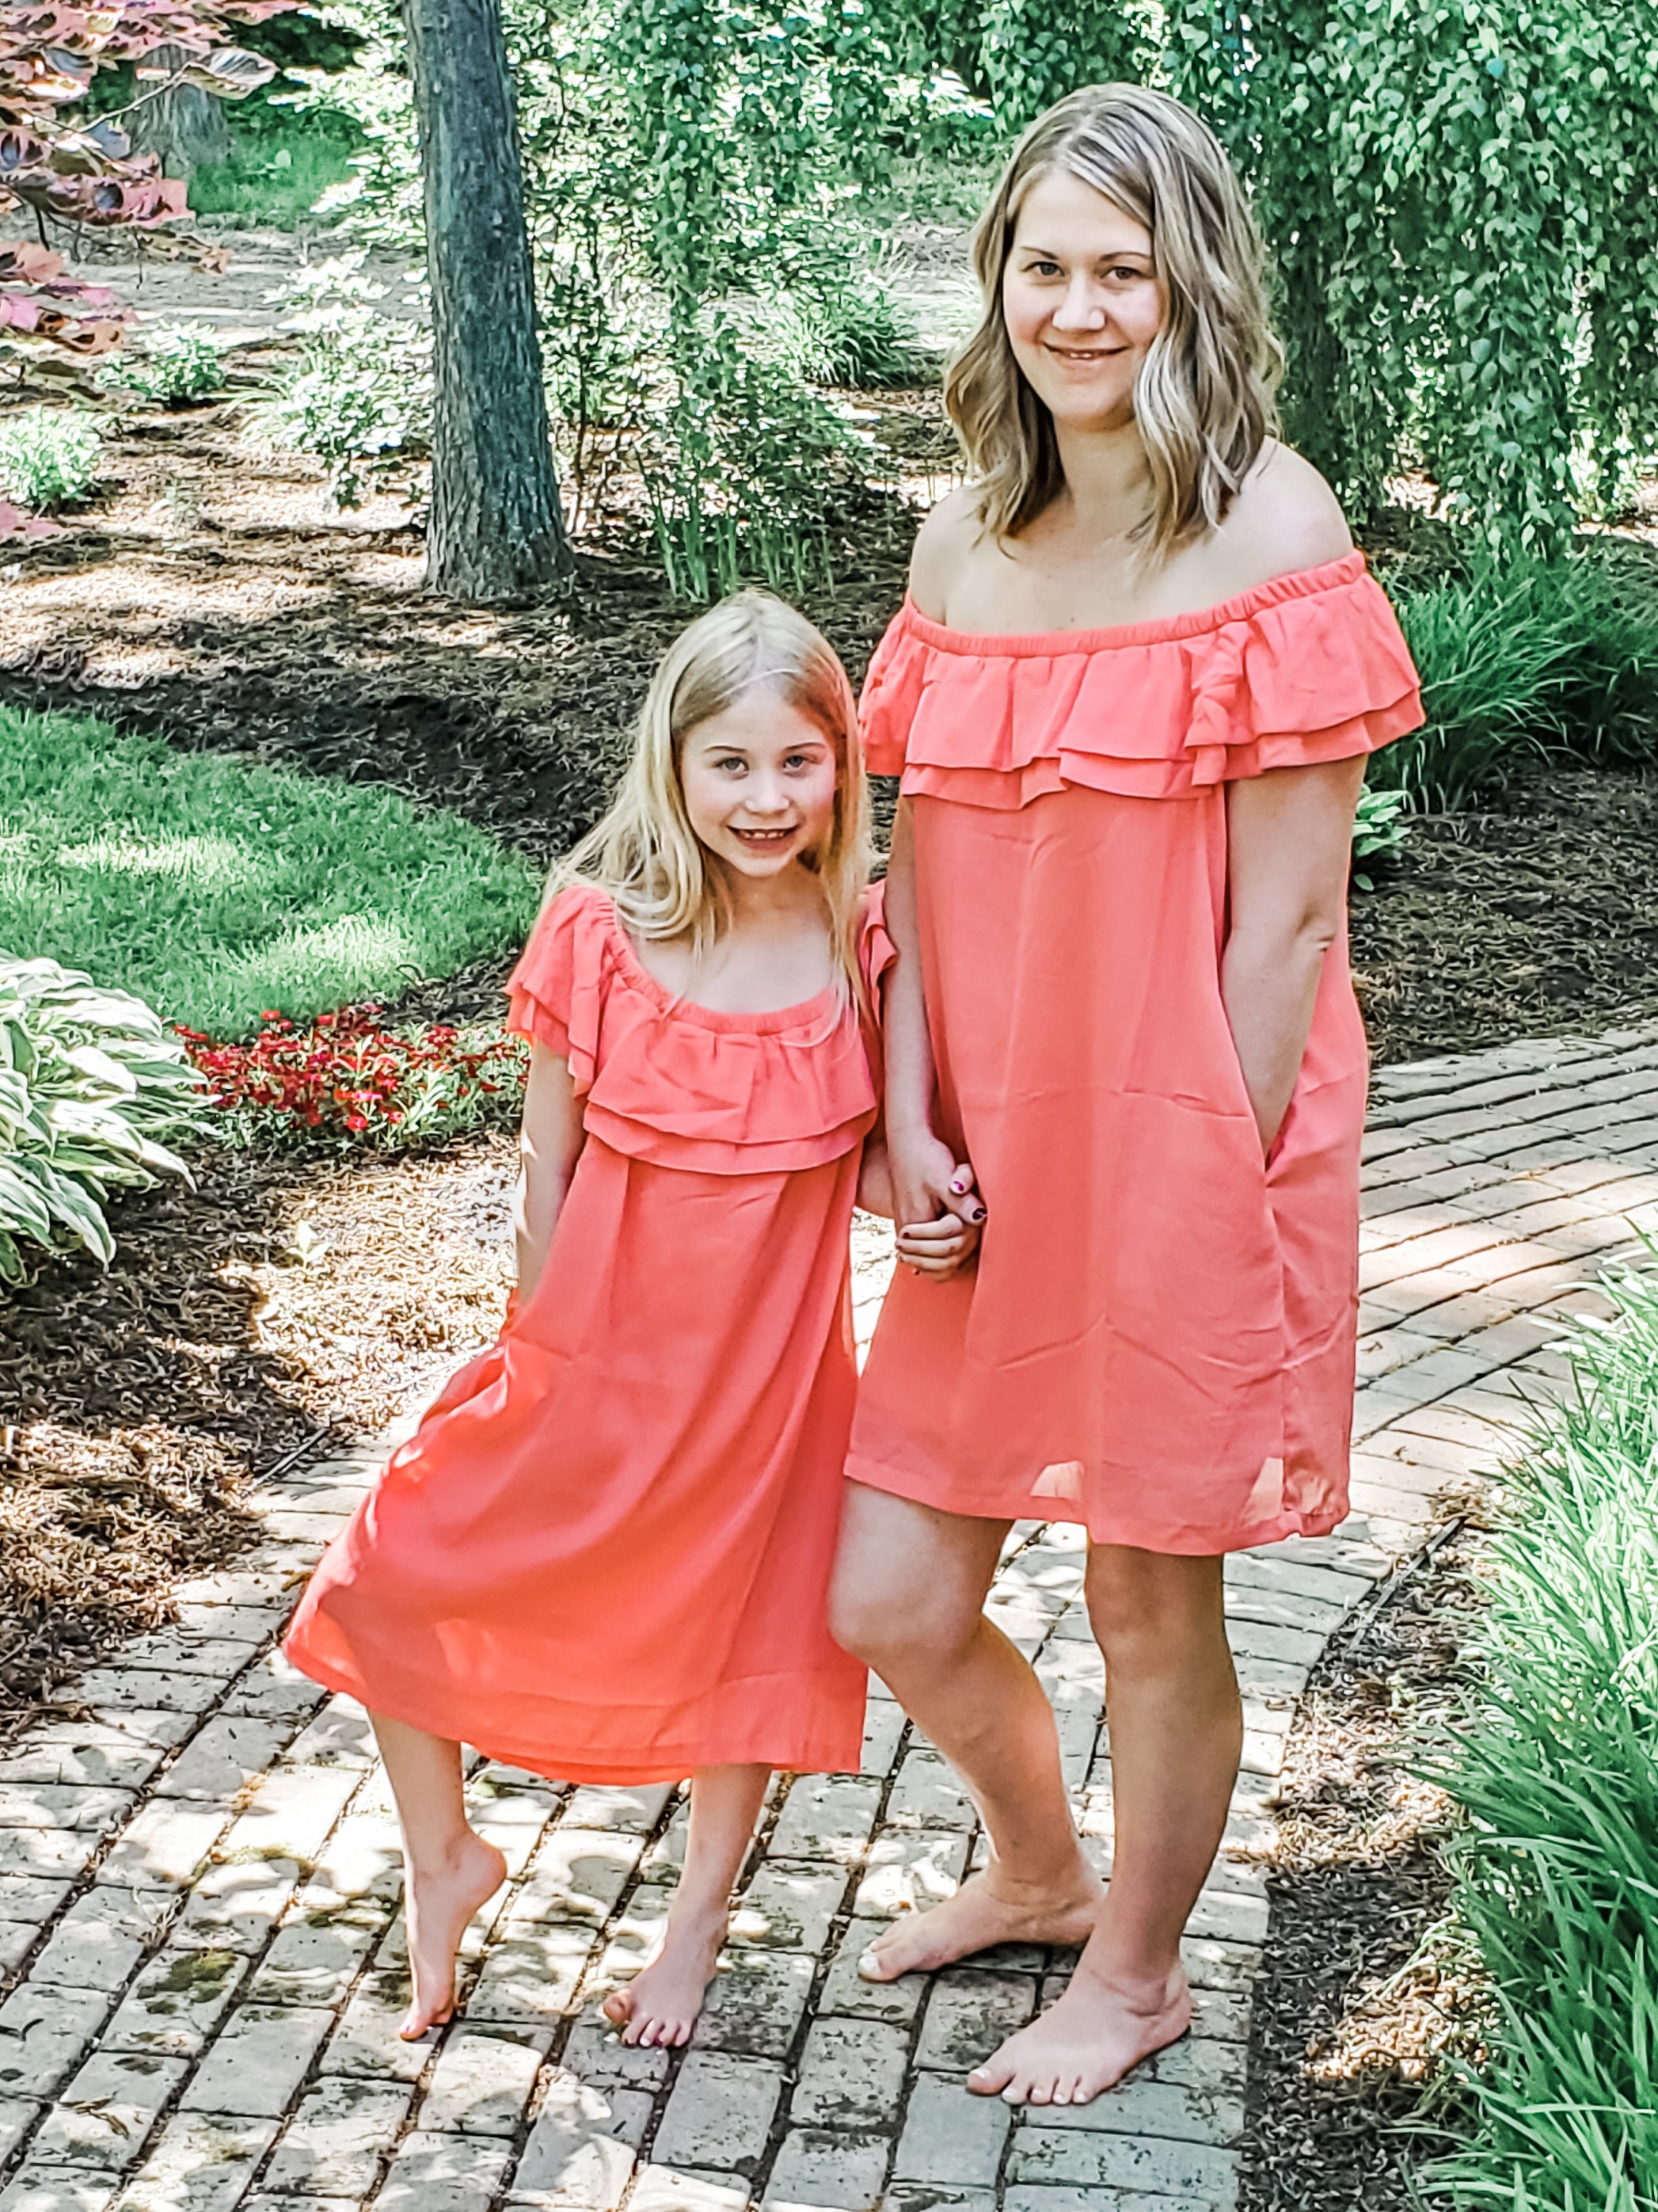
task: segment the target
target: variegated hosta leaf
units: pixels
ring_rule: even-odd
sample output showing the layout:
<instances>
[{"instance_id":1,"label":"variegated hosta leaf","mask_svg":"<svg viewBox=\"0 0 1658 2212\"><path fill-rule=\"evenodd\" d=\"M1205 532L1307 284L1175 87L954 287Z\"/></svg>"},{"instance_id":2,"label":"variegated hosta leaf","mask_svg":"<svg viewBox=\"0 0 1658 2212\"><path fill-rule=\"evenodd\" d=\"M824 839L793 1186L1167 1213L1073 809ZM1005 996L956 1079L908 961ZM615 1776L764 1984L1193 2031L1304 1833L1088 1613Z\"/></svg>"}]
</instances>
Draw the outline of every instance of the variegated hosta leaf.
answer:
<instances>
[{"instance_id":1,"label":"variegated hosta leaf","mask_svg":"<svg viewBox=\"0 0 1658 2212\"><path fill-rule=\"evenodd\" d=\"M180 1043L145 1003L46 959L18 960L0 952L0 1287L24 1279L21 1239L47 1246L72 1239L106 1264L115 1250L102 1204L112 1188L149 1184L161 1173L191 1180L186 1164L159 1139L203 1126L203 1087Z\"/></svg>"}]
</instances>

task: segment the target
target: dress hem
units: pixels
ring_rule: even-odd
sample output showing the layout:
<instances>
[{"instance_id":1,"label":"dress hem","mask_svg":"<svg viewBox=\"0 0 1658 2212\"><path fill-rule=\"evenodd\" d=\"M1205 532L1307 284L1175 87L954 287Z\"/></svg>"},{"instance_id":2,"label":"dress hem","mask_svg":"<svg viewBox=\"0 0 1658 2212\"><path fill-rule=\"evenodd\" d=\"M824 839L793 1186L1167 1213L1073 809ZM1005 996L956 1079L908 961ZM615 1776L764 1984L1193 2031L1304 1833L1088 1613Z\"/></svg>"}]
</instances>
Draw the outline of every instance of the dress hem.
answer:
<instances>
[{"instance_id":1,"label":"dress hem","mask_svg":"<svg viewBox=\"0 0 1658 2212\"><path fill-rule=\"evenodd\" d=\"M754 1764L787 1772L857 1773L862 1762L864 1698L859 1697L859 1717L842 1739L825 1727L817 1740L780 1741L767 1737L768 1722L756 1721L750 1738L738 1729L723 1737L718 1747L689 1746L671 1753L604 1759L567 1758L513 1741L507 1735L454 1725L458 1716L438 1712L434 1705L380 1695L356 1672L307 1651L302 1656L283 1642L282 1654L299 1672L333 1692L352 1697L367 1710L445 1740L466 1743L489 1759L552 1780L579 1784L628 1785L683 1781L701 1765ZM850 1760L831 1755L850 1753Z\"/></svg>"},{"instance_id":2,"label":"dress hem","mask_svg":"<svg viewBox=\"0 0 1658 2212\"><path fill-rule=\"evenodd\" d=\"M1286 1511L1235 1535L1219 1536L1209 1529L1181 1540L1163 1532L1154 1541L1146 1528L1117 1517L1089 1514L1084 1508L1070 1506L1063 1498L1024 1492L1012 1500L967 1504L938 1495L946 1486L851 1455L846 1465L846 1480L962 1518L1067 1523L1084 1527L1092 1542L1141 1550L1163 1556L1207 1557L1250 1550L1296 1537L1310 1539L1330 1534L1347 1519L1351 1510L1345 1486L1337 1504L1319 1511Z\"/></svg>"}]
</instances>

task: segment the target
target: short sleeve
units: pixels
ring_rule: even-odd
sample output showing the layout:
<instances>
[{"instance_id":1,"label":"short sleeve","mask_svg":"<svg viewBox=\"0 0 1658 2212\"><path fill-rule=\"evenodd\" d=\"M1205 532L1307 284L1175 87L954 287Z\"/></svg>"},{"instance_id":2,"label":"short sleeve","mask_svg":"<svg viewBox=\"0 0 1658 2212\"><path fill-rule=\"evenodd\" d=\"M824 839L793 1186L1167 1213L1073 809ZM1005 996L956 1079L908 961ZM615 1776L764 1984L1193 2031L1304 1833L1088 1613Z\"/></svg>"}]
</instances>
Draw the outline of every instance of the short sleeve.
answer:
<instances>
[{"instance_id":1,"label":"short sleeve","mask_svg":"<svg viewBox=\"0 0 1658 2212\"><path fill-rule=\"evenodd\" d=\"M576 1056L573 1036L592 1026L577 1009L589 1007L600 982L604 949L604 917L609 903L597 887L577 883L561 891L544 908L507 985L509 996L508 1029L567 1059Z\"/></svg>"},{"instance_id":2,"label":"short sleeve","mask_svg":"<svg viewBox=\"0 0 1658 2212\"><path fill-rule=\"evenodd\" d=\"M878 1023L883 1014L883 988L886 976L897 960L897 949L886 929L884 913L885 882L872 884L865 893L859 946L859 964L865 991L873 1018Z\"/></svg>"}]
</instances>

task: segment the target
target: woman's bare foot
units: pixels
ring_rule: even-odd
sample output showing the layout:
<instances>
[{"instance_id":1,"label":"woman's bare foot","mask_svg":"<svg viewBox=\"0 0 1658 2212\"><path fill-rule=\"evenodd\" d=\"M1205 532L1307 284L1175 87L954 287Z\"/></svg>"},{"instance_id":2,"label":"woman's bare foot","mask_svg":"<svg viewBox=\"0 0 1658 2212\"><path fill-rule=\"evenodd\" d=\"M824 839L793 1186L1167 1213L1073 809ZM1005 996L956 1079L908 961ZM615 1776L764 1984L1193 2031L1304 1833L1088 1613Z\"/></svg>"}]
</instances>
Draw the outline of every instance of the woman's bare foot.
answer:
<instances>
[{"instance_id":1,"label":"woman's bare foot","mask_svg":"<svg viewBox=\"0 0 1658 2212\"><path fill-rule=\"evenodd\" d=\"M890 1982L908 1972L935 1970L979 1951L1008 1942L1079 1946L1088 1941L1104 1898L1103 1884L1080 1855L1072 1883L1065 1889L1022 1893L1010 1888L994 1869L971 1876L952 1897L931 1910L899 1920L871 1945L859 1960L859 1976L872 1982Z\"/></svg>"},{"instance_id":2,"label":"woman's bare foot","mask_svg":"<svg viewBox=\"0 0 1658 2212\"><path fill-rule=\"evenodd\" d=\"M1000 2094L1009 2104L1085 2105L1120 2081L1136 2064L1185 2034L1193 2017L1193 2002L1184 1971L1177 1966L1163 1984L1137 1990L1108 1984L1080 1964L1066 1990L1050 2009L1010 2039L967 2078L967 2088L980 2095Z\"/></svg>"},{"instance_id":3,"label":"woman's bare foot","mask_svg":"<svg viewBox=\"0 0 1658 2212\"><path fill-rule=\"evenodd\" d=\"M623 2029L621 2041L629 2045L680 2046L689 2041L728 1930L729 1912L723 1907L716 1911L671 1911L659 1950L631 1982L606 1998L601 2008L605 2018Z\"/></svg>"},{"instance_id":4,"label":"woman's bare foot","mask_svg":"<svg viewBox=\"0 0 1658 2212\"><path fill-rule=\"evenodd\" d=\"M412 2002L398 2032L403 2039L411 2042L450 2018L453 2008L455 1956L461 1937L471 1918L507 1880L507 1863L500 1850L469 1830L446 1862L417 1874L411 1869L404 1889L408 1948L413 1987Z\"/></svg>"}]
</instances>

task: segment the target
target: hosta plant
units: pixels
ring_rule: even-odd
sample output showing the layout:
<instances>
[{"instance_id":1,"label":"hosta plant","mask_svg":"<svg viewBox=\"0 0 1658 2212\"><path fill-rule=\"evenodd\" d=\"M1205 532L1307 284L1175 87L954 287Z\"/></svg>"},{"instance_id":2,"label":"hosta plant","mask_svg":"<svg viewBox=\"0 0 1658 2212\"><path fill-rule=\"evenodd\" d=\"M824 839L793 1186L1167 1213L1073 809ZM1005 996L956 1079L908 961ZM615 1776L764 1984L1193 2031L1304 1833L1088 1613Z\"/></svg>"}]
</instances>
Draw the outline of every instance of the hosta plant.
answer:
<instances>
[{"instance_id":1,"label":"hosta plant","mask_svg":"<svg viewBox=\"0 0 1658 2212\"><path fill-rule=\"evenodd\" d=\"M185 1164L160 1139L201 1126L200 1083L179 1042L140 999L94 984L89 976L47 959L22 960L0 951L0 1285L15 1285L27 1276L26 1243L50 1249L76 1242L106 1264L115 1251L103 1204L115 1187L150 1185L161 1173L190 1179Z\"/></svg>"}]
</instances>

